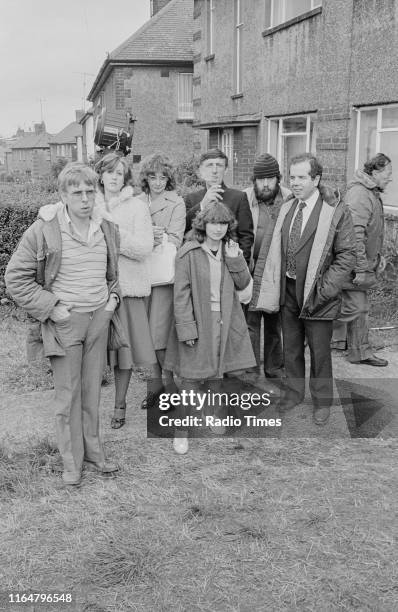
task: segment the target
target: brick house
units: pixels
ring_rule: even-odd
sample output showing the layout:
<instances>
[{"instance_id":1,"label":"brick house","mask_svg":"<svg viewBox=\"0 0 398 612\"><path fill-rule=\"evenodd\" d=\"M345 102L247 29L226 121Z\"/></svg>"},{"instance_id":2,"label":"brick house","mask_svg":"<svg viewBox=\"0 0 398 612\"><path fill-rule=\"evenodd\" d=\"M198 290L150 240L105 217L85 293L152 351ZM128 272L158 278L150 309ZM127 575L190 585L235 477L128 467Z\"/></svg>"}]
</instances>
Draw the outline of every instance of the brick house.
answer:
<instances>
[{"instance_id":1,"label":"brick house","mask_svg":"<svg viewBox=\"0 0 398 612\"><path fill-rule=\"evenodd\" d=\"M54 135L49 138L51 163L55 163L57 159L62 158L66 159L69 162L83 159L82 148L82 137L83 133L81 124L79 123L84 114L84 111L78 110L76 112L75 110L76 120L70 123L62 130L58 134Z\"/></svg>"},{"instance_id":2,"label":"brick house","mask_svg":"<svg viewBox=\"0 0 398 612\"><path fill-rule=\"evenodd\" d=\"M34 132L26 132L19 130L17 134L18 137L10 144L7 156L7 172L17 174L30 178L37 178L49 174L50 170L50 147L49 142L50 134L47 133L44 122L42 122L34 125Z\"/></svg>"},{"instance_id":3,"label":"brick house","mask_svg":"<svg viewBox=\"0 0 398 612\"><path fill-rule=\"evenodd\" d=\"M194 0L194 126L204 132L203 146L221 146L231 161L229 182L239 185L248 184L255 154L259 152L269 152L278 158L286 182L289 160L295 153L310 150L317 154L324 166L324 179L344 189L355 168L361 167L367 158L381 150L392 158L394 179L383 197L387 205L398 207L398 6L395 0L241 0Z\"/></svg>"},{"instance_id":4,"label":"brick house","mask_svg":"<svg viewBox=\"0 0 398 612\"><path fill-rule=\"evenodd\" d=\"M94 109L92 105L82 116L79 121L82 129L82 157L80 161L89 162L95 158L94 128L94 122L93 117Z\"/></svg>"},{"instance_id":5,"label":"brick house","mask_svg":"<svg viewBox=\"0 0 398 612\"><path fill-rule=\"evenodd\" d=\"M132 145L134 162L138 162L143 157L157 151L167 152L176 162L192 155L194 135L192 127L193 118L192 91L193 58L192 49L193 0L151 0L151 19L109 55L102 66L88 95L88 99L93 105L94 134L96 124L103 108L123 115L124 111L130 111L136 120Z\"/></svg>"}]
</instances>

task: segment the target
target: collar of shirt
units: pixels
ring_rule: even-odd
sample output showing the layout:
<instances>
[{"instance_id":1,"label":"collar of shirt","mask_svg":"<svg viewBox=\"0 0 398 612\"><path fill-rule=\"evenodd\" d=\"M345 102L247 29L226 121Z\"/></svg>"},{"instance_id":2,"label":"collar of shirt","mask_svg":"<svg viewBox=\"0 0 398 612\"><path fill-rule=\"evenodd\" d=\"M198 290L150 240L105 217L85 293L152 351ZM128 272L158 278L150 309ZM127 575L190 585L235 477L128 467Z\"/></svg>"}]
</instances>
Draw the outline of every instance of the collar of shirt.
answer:
<instances>
[{"instance_id":1,"label":"collar of shirt","mask_svg":"<svg viewBox=\"0 0 398 612\"><path fill-rule=\"evenodd\" d=\"M100 215L94 214L94 207L93 214L90 218L89 231L88 230L87 242L84 238L79 232L74 225L68 213L67 208L65 204L63 204L63 209L60 211L62 215L68 229L72 237L82 242L89 244L91 239L100 228L101 223L102 219Z\"/></svg>"},{"instance_id":2,"label":"collar of shirt","mask_svg":"<svg viewBox=\"0 0 398 612\"><path fill-rule=\"evenodd\" d=\"M303 209L303 213L302 232L317 202L319 195L319 190L315 189L314 193L307 199L303 200L306 205ZM293 216L291 225L290 226L290 231L295 218L299 209L299 205L297 205L296 210ZM302 200L298 200L299 202Z\"/></svg>"},{"instance_id":3,"label":"collar of shirt","mask_svg":"<svg viewBox=\"0 0 398 612\"><path fill-rule=\"evenodd\" d=\"M201 248L211 257L219 261L221 260L222 246L221 244L216 254L215 256L214 254L209 247L204 241L202 244L201 242Z\"/></svg>"}]
</instances>

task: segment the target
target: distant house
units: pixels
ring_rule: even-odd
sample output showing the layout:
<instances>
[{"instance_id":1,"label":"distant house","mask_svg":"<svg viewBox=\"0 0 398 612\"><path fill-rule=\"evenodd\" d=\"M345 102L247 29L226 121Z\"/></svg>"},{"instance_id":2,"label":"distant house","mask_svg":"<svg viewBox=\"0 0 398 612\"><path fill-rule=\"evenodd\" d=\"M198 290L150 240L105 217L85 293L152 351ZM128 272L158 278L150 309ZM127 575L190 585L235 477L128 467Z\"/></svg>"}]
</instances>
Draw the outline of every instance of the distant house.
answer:
<instances>
[{"instance_id":1,"label":"distant house","mask_svg":"<svg viewBox=\"0 0 398 612\"><path fill-rule=\"evenodd\" d=\"M384 203L398 210L398 21L397 2L393 0L382 2L356 0L194 0L194 92L195 126L204 132L209 146L221 146L230 159L230 181L241 186L249 182L255 153L268 152L278 158L284 181L288 180L289 159L295 154L306 150L314 152L324 165L324 180L344 189L354 170L362 167L365 160L381 151L392 158L393 180L383 197Z\"/></svg>"},{"instance_id":2,"label":"distant house","mask_svg":"<svg viewBox=\"0 0 398 612\"><path fill-rule=\"evenodd\" d=\"M79 122L84 115L84 111L76 111L76 120L67 125L66 127L57 134L50 137L49 141L50 147L51 164L60 158L64 158L69 162L83 159L82 146L82 137L83 133L81 124Z\"/></svg>"},{"instance_id":3,"label":"distant house","mask_svg":"<svg viewBox=\"0 0 398 612\"><path fill-rule=\"evenodd\" d=\"M109 55L102 66L89 93L88 98L93 104L94 130L104 108L116 115L123 116L124 111L130 111L136 120L133 141L133 158L137 163L142 157L157 151L166 152L177 161L190 156L194 148L192 84L193 72L192 34L193 22L193 0L151 0L151 19Z\"/></svg>"},{"instance_id":4,"label":"distant house","mask_svg":"<svg viewBox=\"0 0 398 612\"><path fill-rule=\"evenodd\" d=\"M47 133L44 122L42 122L34 125L34 132L26 132L19 130L17 134L18 137L11 143L9 148L11 152L7 152L7 171L14 174L19 174L31 178L37 178L45 175L50 172L50 147L49 142L50 134Z\"/></svg>"},{"instance_id":5,"label":"distant house","mask_svg":"<svg viewBox=\"0 0 398 612\"><path fill-rule=\"evenodd\" d=\"M86 163L95 158L95 153L94 134L93 105L87 111L85 111L79 122L82 128L82 158L78 160Z\"/></svg>"}]
</instances>

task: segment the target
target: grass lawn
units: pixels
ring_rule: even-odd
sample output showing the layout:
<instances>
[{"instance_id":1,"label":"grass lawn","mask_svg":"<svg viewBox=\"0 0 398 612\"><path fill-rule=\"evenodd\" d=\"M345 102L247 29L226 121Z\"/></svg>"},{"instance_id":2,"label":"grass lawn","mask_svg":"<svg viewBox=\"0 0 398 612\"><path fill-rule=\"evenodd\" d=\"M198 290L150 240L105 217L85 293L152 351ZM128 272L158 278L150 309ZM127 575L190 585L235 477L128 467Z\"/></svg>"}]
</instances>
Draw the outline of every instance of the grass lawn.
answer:
<instances>
[{"instance_id":1,"label":"grass lawn","mask_svg":"<svg viewBox=\"0 0 398 612\"><path fill-rule=\"evenodd\" d=\"M72 491L61 484L59 457L51 439L23 432L27 441L24 448L10 446L5 439L0 456L0 582L3 593L0 610L77 610L82 612L167 611L211 612L288 611L394 611L398 609L397 565L398 505L397 471L398 445L397 440L257 439L193 439L189 454L183 457L174 454L169 440L147 439L143 414L135 405L130 416L138 422L127 436L123 428L106 444L108 454L122 466L117 478L104 479L86 472L81 487ZM6 315L0 322L1 354L0 386L8 394L52 386L46 366L27 367L24 354L24 322ZM5 592L73 592L75 603L71 606L51 604L33 607L6 604Z\"/></svg>"}]
</instances>

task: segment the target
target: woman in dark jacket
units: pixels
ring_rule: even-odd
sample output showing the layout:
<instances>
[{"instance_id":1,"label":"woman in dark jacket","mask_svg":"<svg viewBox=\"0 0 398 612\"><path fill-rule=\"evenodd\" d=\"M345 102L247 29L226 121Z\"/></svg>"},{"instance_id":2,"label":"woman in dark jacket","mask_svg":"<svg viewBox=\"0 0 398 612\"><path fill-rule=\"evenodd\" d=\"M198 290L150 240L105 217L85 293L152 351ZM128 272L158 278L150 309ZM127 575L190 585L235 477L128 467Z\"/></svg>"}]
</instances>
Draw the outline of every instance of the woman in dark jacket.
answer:
<instances>
[{"instance_id":1,"label":"woman in dark jacket","mask_svg":"<svg viewBox=\"0 0 398 612\"><path fill-rule=\"evenodd\" d=\"M181 388L195 388L199 382L211 379L221 379L225 373L244 369L256 365L246 323L237 291L244 289L251 283L251 277L242 253L238 245L232 238L236 223L231 212L220 202L207 207L196 216L191 237L177 253L174 292L175 333L170 336L164 365L181 378ZM183 455L188 449L187 431L177 429L174 444L175 451Z\"/></svg>"}]
</instances>

